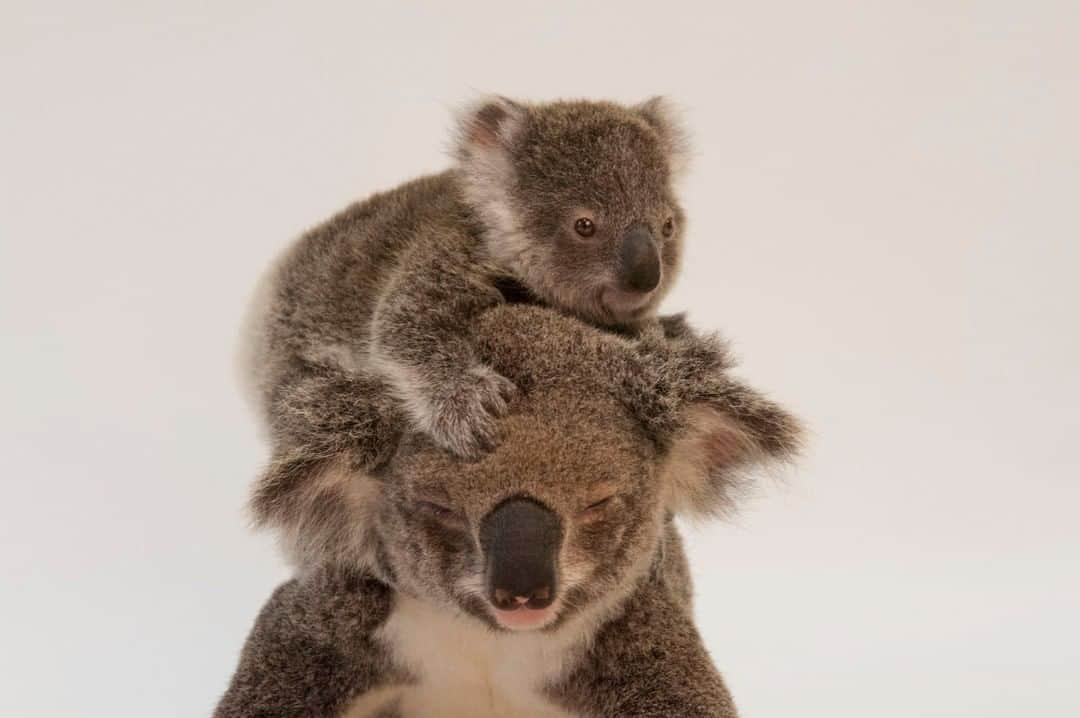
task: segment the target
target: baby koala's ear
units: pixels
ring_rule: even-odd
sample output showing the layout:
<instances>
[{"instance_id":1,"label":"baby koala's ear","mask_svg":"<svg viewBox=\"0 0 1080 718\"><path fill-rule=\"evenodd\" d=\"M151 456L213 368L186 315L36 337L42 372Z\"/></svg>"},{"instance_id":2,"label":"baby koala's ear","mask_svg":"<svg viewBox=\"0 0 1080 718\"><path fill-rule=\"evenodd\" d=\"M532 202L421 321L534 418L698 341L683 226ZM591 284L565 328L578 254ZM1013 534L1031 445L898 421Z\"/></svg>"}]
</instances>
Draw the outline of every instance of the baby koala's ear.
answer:
<instances>
[{"instance_id":1,"label":"baby koala's ear","mask_svg":"<svg viewBox=\"0 0 1080 718\"><path fill-rule=\"evenodd\" d=\"M680 412L668 448L662 470L670 492L670 508L677 514L707 516L731 511L754 473L791 460L797 455L802 442L803 430L797 419L777 404L740 382L729 380L717 383L711 396L690 402Z\"/></svg>"},{"instance_id":2,"label":"baby koala's ear","mask_svg":"<svg viewBox=\"0 0 1080 718\"><path fill-rule=\"evenodd\" d=\"M483 217L488 228L500 234L514 233L516 223L509 193L514 181L514 169L510 153L524 124L527 108L502 96L489 96L475 103L462 113L459 120L455 151L466 201Z\"/></svg>"},{"instance_id":3,"label":"baby koala's ear","mask_svg":"<svg viewBox=\"0 0 1080 718\"><path fill-rule=\"evenodd\" d=\"M524 119L526 107L503 96L493 95L484 97L468 106L459 116L456 153L461 161L466 162L492 152L503 152L511 147Z\"/></svg>"},{"instance_id":4,"label":"baby koala's ear","mask_svg":"<svg viewBox=\"0 0 1080 718\"><path fill-rule=\"evenodd\" d=\"M656 96L632 107L659 135L664 149L667 155L672 174L676 176L683 174L689 166L691 154L689 136L671 102L662 96Z\"/></svg>"}]
</instances>

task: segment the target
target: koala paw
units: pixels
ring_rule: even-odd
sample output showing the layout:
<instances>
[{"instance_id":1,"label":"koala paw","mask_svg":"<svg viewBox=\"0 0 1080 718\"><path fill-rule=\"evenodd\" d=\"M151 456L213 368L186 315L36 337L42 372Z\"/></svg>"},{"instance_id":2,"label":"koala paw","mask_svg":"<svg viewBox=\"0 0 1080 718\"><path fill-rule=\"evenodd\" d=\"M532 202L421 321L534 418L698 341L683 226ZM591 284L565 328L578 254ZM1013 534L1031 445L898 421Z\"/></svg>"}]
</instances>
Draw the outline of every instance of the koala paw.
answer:
<instances>
[{"instance_id":1,"label":"koala paw","mask_svg":"<svg viewBox=\"0 0 1080 718\"><path fill-rule=\"evenodd\" d=\"M476 458L498 445L499 437L497 419L506 413L510 401L518 390L513 382L486 366L477 366L446 390L436 392L431 405L431 414L426 422L428 431L437 444L464 458Z\"/></svg>"}]
</instances>

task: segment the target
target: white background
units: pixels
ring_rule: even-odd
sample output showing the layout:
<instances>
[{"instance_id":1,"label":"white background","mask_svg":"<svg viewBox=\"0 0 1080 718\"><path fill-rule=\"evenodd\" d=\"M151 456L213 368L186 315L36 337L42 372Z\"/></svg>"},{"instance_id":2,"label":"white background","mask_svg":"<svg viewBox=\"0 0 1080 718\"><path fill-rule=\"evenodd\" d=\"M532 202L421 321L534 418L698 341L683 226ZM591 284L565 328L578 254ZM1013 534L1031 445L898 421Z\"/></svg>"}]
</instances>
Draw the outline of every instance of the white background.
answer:
<instances>
[{"instance_id":1,"label":"white background","mask_svg":"<svg viewBox=\"0 0 1080 718\"><path fill-rule=\"evenodd\" d=\"M745 716L1080 716L1078 381L1077 279L1080 235L1080 5L1068 2L523 3L350 3L331 9L263 2L4 3L0 6L0 377L0 714L7 716L206 716L224 688L255 613L286 572L268 538L249 533L242 504L265 452L235 388L231 354L245 299L258 273L291 238L357 198L445 165L450 111L481 89L529 99L582 96L634 101L662 92L683 105L698 155L684 197L691 221L688 264L668 309L689 309L697 325L722 329L736 341L745 376L804 415L815 432L811 452L785 485L767 487L734 524L700 526L691 533L699 625Z\"/></svg>"}]
</instances>

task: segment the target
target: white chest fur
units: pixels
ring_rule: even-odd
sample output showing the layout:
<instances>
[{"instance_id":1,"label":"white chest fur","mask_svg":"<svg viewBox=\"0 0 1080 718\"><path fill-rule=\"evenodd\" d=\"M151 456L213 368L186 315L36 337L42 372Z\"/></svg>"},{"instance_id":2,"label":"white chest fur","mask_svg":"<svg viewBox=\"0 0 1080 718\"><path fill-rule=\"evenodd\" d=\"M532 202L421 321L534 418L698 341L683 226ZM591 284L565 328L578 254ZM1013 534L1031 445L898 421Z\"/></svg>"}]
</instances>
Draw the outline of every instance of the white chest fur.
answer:
<instances>
[{"instance_id":1,"label":"white chest fur","mask_svg":"<svg viewBox=\"0 0 1080 718\"><path fill-rule=\"evenodd\" d=\"M568 669L584 638L582 627L568 626L556 632L499 633L492 631L471 617L456 615L448 609L399 595L394 611L380 632L380 637L399 663L415 675L418 682L386 691L378 700L381 705L396 699L403 718L492 718L506 716L536 716L540 718L569 718L569 714L543 697L542 688ZM359 718L362 701L347 715ZM364 712L374 709L369 702Z\"/></svg>"}]
</instances>

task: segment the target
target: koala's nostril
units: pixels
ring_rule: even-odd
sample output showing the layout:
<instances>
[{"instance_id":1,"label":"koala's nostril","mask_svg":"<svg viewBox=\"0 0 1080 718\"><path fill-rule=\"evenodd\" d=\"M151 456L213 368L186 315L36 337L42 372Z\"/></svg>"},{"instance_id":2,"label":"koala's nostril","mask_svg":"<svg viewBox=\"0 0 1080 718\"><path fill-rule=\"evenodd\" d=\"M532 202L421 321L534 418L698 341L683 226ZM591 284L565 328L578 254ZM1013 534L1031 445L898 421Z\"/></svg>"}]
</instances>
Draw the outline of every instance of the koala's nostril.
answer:
<instances>
[{"instance_id":1,"label":"koala's nostril","mask_svg":"<svg viewBox=\"0 0 1080 718\"><path fill-rule=\"evenodd\" d=\"M549 587L545 586L534 591L527 601L526 606L532 609L541 609L550 606L553 602L553 593Z\"/></svg>"},{"instance_id":2,"label":"koala's nostril","mask_svg":"<svg viewBox=\"0 0 1080 718\"><path fill-rule=\"evenodd\" d=\"M516 602L510 592L501 588L496 588L493 592L492 601L496 608L503 610L511 610L516 607Z\"/></svg>"},{"instance_id":3,"label":"koala's nostril","mask_svg":"<svg viewBox=\"0 0 1080 718\"><path fill-rule=\"evenodd\" d=\"M512 592L503 588L494 588L492 595L492 602L498 610L511 611L523 607L531 609L542 609L552 604L552 592L550 586L543 586L529 592Z\"/></svg>"}]
</instances>

